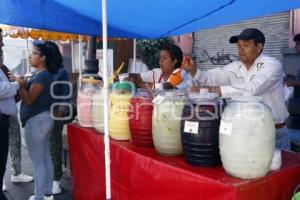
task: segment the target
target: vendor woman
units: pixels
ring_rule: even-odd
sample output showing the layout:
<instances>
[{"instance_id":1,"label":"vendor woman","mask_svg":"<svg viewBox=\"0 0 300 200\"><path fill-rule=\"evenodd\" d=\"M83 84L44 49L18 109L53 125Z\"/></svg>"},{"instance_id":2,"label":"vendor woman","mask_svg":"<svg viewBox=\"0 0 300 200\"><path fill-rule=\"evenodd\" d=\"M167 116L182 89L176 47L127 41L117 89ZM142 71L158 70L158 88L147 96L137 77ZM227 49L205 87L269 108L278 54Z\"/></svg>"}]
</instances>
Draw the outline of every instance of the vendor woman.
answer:
<instances>
[{"instance_id":1,"label":"vendor woman","mask_svg":"<svg viewBox=\"0 0 300 200\"><path fill-rule=\"evenodd\" d=\"M160 57L159 62L160 68L139 74L129 74L129 80L133 81L137 86L141 88L162 89L170 89L175 87L179 89L187 89L191 86L191 82L187 72L185 69L180 69L182 64L183 56L182 50L178 46L173 44L163 46L160 50ZM180 73L180 77L182 77L182 81L180 83L175 85L170 83L170 78L176 71Z\"/></svg>"}]
</instances>

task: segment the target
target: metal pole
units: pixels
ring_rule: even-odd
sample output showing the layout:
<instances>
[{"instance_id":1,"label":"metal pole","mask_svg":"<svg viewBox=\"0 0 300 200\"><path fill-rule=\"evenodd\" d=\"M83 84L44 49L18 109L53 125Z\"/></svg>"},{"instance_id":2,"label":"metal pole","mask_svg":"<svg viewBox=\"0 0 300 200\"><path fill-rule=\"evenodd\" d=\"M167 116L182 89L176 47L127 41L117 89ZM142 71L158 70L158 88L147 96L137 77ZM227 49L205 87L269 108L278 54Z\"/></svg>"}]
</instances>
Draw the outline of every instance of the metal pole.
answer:
<instances>
[{"instance_id":1,"label":"metal pole","mask_svg":"<svg viewBox=\"0 0 300 200\"><path fill-rule=\"evenodd\" d=\"M79 82L78 80L79 85L79 89L81 86L82 70L82 37L83 36L79 35L79 43L78 47L79 49L78 53L79 51L78 56L79 54L78 62L79 66L78 64L78 70L79 76L78 74Z\"/></svg>"},{"instance_id":2,"label":"metal pole","mask_svg":"<svg viewBox=\"0 0 300 200\"><path fill-rule=\"evenodd\" d=\"M26 57L25 55L27 70L26 68L26 73L30 73L31 71L31 69L28 57L29 57L29 42L27 37L26 42Z\"/></svg>"},{"instance_id":3,"label":"metal pole","mask_svg":"<svg viewBox=\"0 0 300 200\"><path fill-rule=\"evenodd\" d=\"M136 73L136 39L133 39L133 61L134 69L134 73Z\"/></svg>"},{"instance_id":4,"label":"metal pole","mask_svg":"<svg viewBox=\"0 0 300 200\"><path fill-rule=\"evenodd\" d=\"M74 58L74 43L75 42L71 41L71 66L72 72L73 74L75 70L74 69L74 63L75 65Z\"/></svg>"},{"instance_id":5,"label":"metal pole","mask_svg":"<svg viewBox=\"0 0 300 200\"><path fill-rule=\"evenodd\" d=\"M96 58L96 51L97 41L97 37L93 36L89 36L88 38L87 53L87 57L85 60L85 67L83 73L91 75L89 76L97 77L96 73L97 75L99 68L99 66L98 68L99 63L97 59Z\"/></svg>"},{"instance_id":6,"label":"metal pole","mask_svg":"<svg viewBox=\"0 0 300 200\"><path fill-rule=\"evenodd\" d=\"M104 101L103 99L104 107L104 144L105 148L104 152L105 156L105 167L106 187L106 199L109 200L111 199L111 185L110 164L110 151L109 130L109 120L108 122L109 114L109 106L108 85L108 70L107 49L107 0L102 0L102 22L103 50L103 77L104 85L103 89L104 93Z\"/></svg>"}]
</instances>

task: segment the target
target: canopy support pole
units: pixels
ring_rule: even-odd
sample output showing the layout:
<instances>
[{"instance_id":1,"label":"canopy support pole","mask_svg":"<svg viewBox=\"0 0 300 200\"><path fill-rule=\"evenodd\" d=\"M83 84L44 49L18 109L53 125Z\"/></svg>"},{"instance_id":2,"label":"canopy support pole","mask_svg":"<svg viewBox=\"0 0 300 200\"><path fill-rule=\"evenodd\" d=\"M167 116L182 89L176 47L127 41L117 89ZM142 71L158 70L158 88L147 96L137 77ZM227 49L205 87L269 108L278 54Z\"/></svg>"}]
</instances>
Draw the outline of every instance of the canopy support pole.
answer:
<instances>
[{"instance_id":1,"label":"canopy support pole","mask_svg":"<svg viewBox=\"0 0 300 200\"><path fill-rule=\"evenodd\" d=\"M78 38L79 38L78 53L79 51L78 55L79 53L78 62L78 68L79 76L79 80L81 80L82 70L82 37L80 34Z\"/></svg>"},{"instance_id":2,"label":"canopy support pole","mask_svg":"<svg viewBox=\"0 0 300 200\"><path fill-rule=\"evenodd\" d=\"M31 69L28 57L29 57L29 42L27 37L26 42L26 57L25 55L26 64L27 70L26 68L26 73L30 73L31 71Z\"/></svg>"},{"instance_id":3,"label":"canopy support pole","mask_svg":"<svg viewBox=\"0 0 300 200\"><path fill-rule=\"evenodd\" d=\"M75 42L71 41L71 64L72 68L71 66L72 70L72 72L73 74L75 70L74 69L74 63L75 65L74 58L74 43Z\"/></svg>"},{"instance_id":4,"label":"canopy support pole","mask_svg":"<svg viewBox=\"0 0 300 200\"><path fill-rule=\"evenodd\" d=\"M134 73L136 73L136 39L133 39L133 61Z\"/></svg>"},{"instance_id":5,"label":"canopy support pole","mask_svg":"<svg viewBox=\"0 0 300 200\"><path fill-rule=\"evenodd\" d=\"M108 53L107 46L107 0L102 0L102 26L103 48L103 74L104 88L103 86L104 96L103 100L104 106L104 143L105 151L104 149L105 159L105 166L106 188L106 199L109 200L111 199L111 184L110 163L110 151L109 130L109 120L108 122L109 114L109 106L108 85L108 62L107 57Z\"/></svg>"}]
</instances>

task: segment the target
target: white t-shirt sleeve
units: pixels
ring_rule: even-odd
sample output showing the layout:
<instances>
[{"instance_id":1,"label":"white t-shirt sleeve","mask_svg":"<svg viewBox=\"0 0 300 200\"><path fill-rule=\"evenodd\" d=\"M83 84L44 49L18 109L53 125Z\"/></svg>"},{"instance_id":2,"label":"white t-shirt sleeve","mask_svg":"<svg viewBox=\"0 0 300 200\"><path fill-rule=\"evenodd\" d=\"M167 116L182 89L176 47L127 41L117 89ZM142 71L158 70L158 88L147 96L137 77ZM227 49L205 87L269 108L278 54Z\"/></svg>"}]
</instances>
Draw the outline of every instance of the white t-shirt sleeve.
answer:
<instances>
[{"instance_id":1,"label":"white t-shirt sleeve","mask_svg":"<svg viewBox=\"0 0 300 200\"><path fill-rule=\"evenodd\" d=\"M220 67L206 71L200 71L200 69L198 68L196 73L192 80L193 83L198 85L199 86L216 86L230 84L229 72L228 72L227 68L230 67L231 64L228 65L223 67Z\"/></svg>"},{"instance_id":2,"label":"white t-shirt sleeve","mask_svg":"<svg viewBox=\"0 0 300 200\"><path fill-rule=\"evenodd\" d=\"M153 72L152 71L148 71L146 72L140 73L141 77L144 82L154 82L152 81L153 79Z\"/></svg>"},{"instance_id":3,"label":"white t-shirt sleeve","mask_svg":"<svg viewBox=\"0 0 300 200\"><path fill-rule=\"evenodd\" d=\"M140 72L141 77L144 82L149 82L153 83L153 81L155 82L159 82L158 81L160 77L161 73L161 71L160 68L156 69L149 71L141 73ZM152 79L156 79L154 80Z\"/></svg>"}]
</instances>

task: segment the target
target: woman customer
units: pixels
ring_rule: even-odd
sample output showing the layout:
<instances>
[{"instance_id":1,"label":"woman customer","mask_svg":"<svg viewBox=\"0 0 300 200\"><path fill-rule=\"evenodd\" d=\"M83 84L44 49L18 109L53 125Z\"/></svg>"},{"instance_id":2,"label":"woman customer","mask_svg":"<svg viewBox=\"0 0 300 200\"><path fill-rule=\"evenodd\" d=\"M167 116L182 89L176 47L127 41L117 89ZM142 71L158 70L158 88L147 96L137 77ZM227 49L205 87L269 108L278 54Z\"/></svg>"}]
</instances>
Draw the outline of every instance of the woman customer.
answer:
<instances>
[{"instance_id":1,"label":"woman customer","mask_svg":"<svg viewBox=\"0 0 300 200\"><path fill-rule=\"evenodd\" d=\"M57 105L58 106L54 106L53 113L56 118L58 118L54 120L54 127L53 127L50 139L50 148L51 156L54 168L54 179L52 193L57 194L61 193L60 180L63 174L62 167L62 152L63 148L62 135L63 128L65 121L61 119L68 115L68 106L64 103L68 103L71 101L68 97L70 92L69 79L68 73L63 65L63 61L62 56L57 45L54 42L48 41L44 44L51 49L53 57L53 64L59 68L58 72L54 77L53 92L55 96L60 98L54 98Z\"/></svg>"},{"instance_id":2,"label":"woman customer","mask_svg":"<svg viewBox=\"0 0 300 200\"><path fill-rule=\"evenodd\" d=\"M35 195L28 198L31 200L48 200L53 199L52 191L53 177L53 167L50 155L49 144L50 134L53 127L53 121L50 115L50 106L53 101L50 92L50 87L53 80L54 74L56 74L58 70L57 66L53 65L53 58L51 49L42 44L34 44L32 51L29 57L29 62L36 70L34 76L27 81L23 78L16 78L20 86L19 92L22 99L20 113L22 125L25 129L25 139L29 154L33 164L35 184Z\"/></svg>"}]
</instances>

